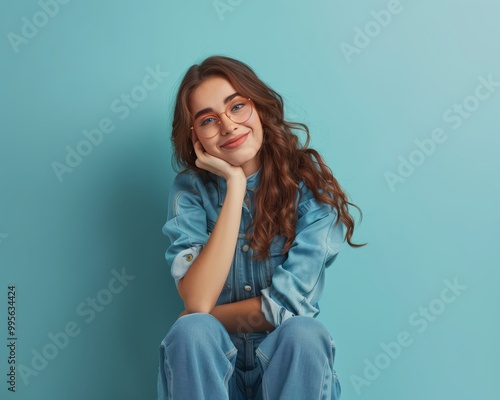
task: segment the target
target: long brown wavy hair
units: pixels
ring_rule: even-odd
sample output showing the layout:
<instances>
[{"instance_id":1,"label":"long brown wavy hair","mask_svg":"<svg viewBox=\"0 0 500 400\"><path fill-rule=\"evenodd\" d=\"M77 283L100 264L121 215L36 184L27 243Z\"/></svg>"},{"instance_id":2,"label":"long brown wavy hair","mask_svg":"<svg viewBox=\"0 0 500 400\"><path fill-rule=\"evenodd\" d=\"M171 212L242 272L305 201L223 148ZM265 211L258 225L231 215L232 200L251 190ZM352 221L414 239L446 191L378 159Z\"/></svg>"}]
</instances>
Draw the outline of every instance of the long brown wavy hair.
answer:
<instances>
[{"instance_id":1,"label":"long brown wavy hair","mask_svg":"<svg viewBox=\"0 0 500 400\"><path fill-rule=\"evenodd\" d=\"M263 259L268 256L271 244L277 235L285 238L283 253L287 253L292 246L296 231L299 183L303 182L310 189L317 201L331 205L337 211L338 217L337 222L341 221L347 227L346 240L351 247L361 247L365 244L354 244L351 240L354 229L354 220L347 209L350 204L359 210L361 221L362 213L359 207L349 201L347 196L318 152L308 147L310 136L308 127L302 123L286 121L284 115L284 103L282 97L260 80L250 67L243 62L224 56L213 56L206 59L200 64L191 65L181 83L177 94L172 125L172 141L176 164L185 171L193 170L206 179L207 173L195 165L196 158L191 137L191 129L193 118L189 109L190 97L194 91L206 78L216 76L225 78L244 97L251 98L261 119L264 135L263 144L259 152L261 171L260 183L255 193L255 203L256 215L247 233L251 246L256 252L256 258ZM301 144L297 135L293 133L294 128L306 133L306 143Z\"/></svg>"}]
</instances>

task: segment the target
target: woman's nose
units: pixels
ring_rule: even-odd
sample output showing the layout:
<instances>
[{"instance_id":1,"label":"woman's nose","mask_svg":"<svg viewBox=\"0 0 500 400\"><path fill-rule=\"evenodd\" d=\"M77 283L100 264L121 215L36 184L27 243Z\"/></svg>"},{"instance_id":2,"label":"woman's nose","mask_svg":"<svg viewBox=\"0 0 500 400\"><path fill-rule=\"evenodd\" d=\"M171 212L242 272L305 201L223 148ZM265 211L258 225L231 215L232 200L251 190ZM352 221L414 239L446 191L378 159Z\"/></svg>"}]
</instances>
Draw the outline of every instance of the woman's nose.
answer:
<instances>
[{"instance_id":1,"label":"woman's nose","mask_svg":"<svg viewBox=\"0 0 500 400\"><path fill-rule=\"evenodd\" d=\"M238 125L238 124L234 122L228 117L224 113L220 115L221 133L221 134L225 135L230 133L236 129Z\"/></svg>"}]
</instances>

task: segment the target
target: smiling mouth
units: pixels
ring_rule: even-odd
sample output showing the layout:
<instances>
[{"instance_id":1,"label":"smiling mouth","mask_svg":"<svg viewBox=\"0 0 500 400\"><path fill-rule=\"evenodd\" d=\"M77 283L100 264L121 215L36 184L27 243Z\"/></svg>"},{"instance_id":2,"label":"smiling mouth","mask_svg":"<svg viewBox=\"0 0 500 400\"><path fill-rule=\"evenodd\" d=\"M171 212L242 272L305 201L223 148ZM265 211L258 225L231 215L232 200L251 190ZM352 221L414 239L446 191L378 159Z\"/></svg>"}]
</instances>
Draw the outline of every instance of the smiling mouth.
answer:
<instances>
[{"instance_id":1,"label":"smiling mouth","mask_svg":"<svg viewBox=\"0 0 500 400\"><path fill-rule=\"evenodd\" d=\"M243 144L246 139L248 135L248 133L244 134L242 134L225 142L221 147L228 149L233 149L238 147L242 144Z\"/></svg>"}]
</instances>

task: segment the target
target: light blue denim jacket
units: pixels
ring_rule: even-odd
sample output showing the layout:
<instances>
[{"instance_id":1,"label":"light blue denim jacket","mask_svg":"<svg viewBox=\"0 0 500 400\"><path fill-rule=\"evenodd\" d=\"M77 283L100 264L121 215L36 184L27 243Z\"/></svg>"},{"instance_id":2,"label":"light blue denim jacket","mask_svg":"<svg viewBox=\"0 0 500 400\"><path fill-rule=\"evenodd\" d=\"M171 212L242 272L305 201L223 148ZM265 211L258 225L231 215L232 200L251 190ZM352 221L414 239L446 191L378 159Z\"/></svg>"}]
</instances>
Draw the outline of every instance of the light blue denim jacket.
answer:
<instances>
[{"instance_id":1,"label":"light blue denim jacket","mask_svg":"<svg viewBox=\"0 0 500 400\"><path fill-rule=\"evenodd\" d=\"M301 194L299 200L296 236L292 247L287 254L281 254L284 241L276 237L270 249L270 256L264 261L252 259L254 253L245 234L246 230L255 214L254 201L254 193L260 181L260 170L247 178L247 188L242 213L239 235L231 268L216 305L239 301L261 295L262 312L267 320L276 327L292 316L301 315L316 317L320 311L318 303L325 287L325 271L334 261L344 242L345 225L340 221L336 224L338 212L330 206L316 201L313 195L304 184L300 184ZM210 180L206 183L195 173L191 171L176 176L170 194L167 221L161 230L171 241L165 256L175 282L176 286L207 242L220 212L226 193L226 181L222 178L210 173Z\"/></svg>"}]
</instances>

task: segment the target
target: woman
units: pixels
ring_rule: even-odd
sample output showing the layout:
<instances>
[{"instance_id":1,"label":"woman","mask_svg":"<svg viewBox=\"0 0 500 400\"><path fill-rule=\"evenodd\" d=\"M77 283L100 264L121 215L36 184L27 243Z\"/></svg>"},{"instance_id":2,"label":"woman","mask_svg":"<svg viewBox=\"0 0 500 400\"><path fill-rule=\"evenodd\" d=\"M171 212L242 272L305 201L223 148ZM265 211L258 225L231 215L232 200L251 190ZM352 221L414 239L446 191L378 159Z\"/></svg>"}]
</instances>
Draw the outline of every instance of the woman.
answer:
<instances>
[{"instance_id":1,"label":"woman","mask_svg":"<svg viewBox=\"0 0 500 400\"><path fill-rule=\"evenodd\" d=\"M352 246L354 223L347 206L352 205L319 154L308 147L309 131L305 125L285 121L282 97L264 84L246 64L228 57L214 56L189 68L181 83L177 96L172 127L172 138L176 160L183 170L174 180L164 232L170 240L166 258L185 308L160 345L159 399L221 400L226 399L310 400L340 398L340 385L333 366L335 351L334 343L326 328L315 318L319 312L318 301L324 289L325 271L334 261L345 239ZM301 145L293 129L303 130L307 137L306 145Z\"/></svg>"}]
</instances>

